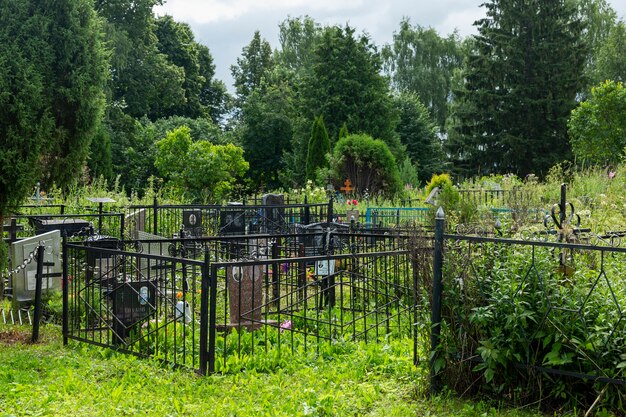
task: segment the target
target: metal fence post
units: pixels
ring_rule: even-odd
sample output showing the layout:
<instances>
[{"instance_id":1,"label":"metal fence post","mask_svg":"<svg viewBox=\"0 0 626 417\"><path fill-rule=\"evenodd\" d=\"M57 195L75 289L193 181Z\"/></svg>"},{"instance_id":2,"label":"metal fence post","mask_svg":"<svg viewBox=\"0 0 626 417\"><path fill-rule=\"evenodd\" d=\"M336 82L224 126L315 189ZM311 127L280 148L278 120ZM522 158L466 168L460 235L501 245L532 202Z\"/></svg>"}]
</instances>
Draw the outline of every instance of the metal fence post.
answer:
<instances>
[{"instance_id":1,"label":"metal fence post","mask_svg":"<svg viewBox=\"0 0 626 417\"><path fill-rule=\"evenodd\" d=\"M304 208L304 218L302 223L306 225L308 225L310 222L310 209L307 196L305 196L304 203L305 207Z\"/></svg>"},{"instance_id":2,"label":"metal fence post","mask_svg":"<svg viewBox=\"0 0 626 417\"><path fill-rule=\"evenodd\" d=\"M39 333L39 326L41 318L42 306L42 292L43 270L45 246L40 243L37 249L37 263L36 276L35 297L34 316L32 336L32 342L34 343L38 341Z\"/></svg>"},{"instance_id":3,"label":"metal fence post","mask_svg":"<svg viewBox=\"0 0 626 417\"><path fill-rule=\"evenodd\" d=\"M209 310L209 334L208 357L208 371L212 374L215 370L216 342L216 332L217 288L217 275L218 269L214 264L210 270L210 291L209 295L210 299ZM207 257L206 262L208 270L208 254Z\"/></svg>"},{"instance_id":4,"label":"metal fence post","mask_svg":"<svg viewBox=\"0 0 626 417\"><path fill-rule=\"evenodd\" d=\"M271 266L272 280L272 304L280 311L280 276L279 278L280 271L278 263L274 262ZM271 259L279 259L279 250L278 245L276 240L271 241Z\"/></svg>"},{"instance_id":5,"label":"metal fence post","mask_svg":"<svg viewBox=\"0 0 626 417\"><path fill-rule=\"evenodd\" d=\"M445 217L443 209L441 206L436 213L433 265L433 280L432 293L431 316L431 348L430 377L431 393L435 394L439 388L440 378L436 371L436 365L439 358L439 352L441 323L442 279L443 249L443 238Z\"/></svg>"},{"instance_id":6,"label":"metal fence post","mask_svg":"<svg viewBox=\"0 0 626 417\"><path fill-rule=\"evenodd\" d=\"M10 231L10 243L17 241L17 220L16 218L12 218L11 220Z\"/></svg>"},{"instance_id":7,"label":"metal fence post","mask_svg":"<svg viewBox=\"0 0 626 417\"><path fill-rule=\"evenodd\" d=\"M207 374L207 365L209 361L208 344L209 322L209 308L208 304L209 290L210 283L209 282L210 277L209 274L209 253L208 248L205 248L205 257L204 264L202 267L201 284L200 305L200 347L199 345L200 353L200 365L199 370L200 374L205 375Z\"/></svg>"},{"instance_id":8,"label":"metal fence post","mask_svg":"<svg viewBox=\"0 0 626 417\"><path fill-rule=\"evenodd\" d=\"M329 224L332 222L333 218L333 197L331 196L330 200L329 198L328 208L327 219L327 223Z\"/></svg>"},{"instance_id":9,"label":"metal fence post","mask_svg":"<svg viewBox=\"0 0 626 417\"><path fill-rule=\"evenodd\" d=\"M63 344L66 345L68 344L69 327L69 284L70 286L68 271L68 254L67 239L67 235L64 231L63 235L62 248L62 268L63 272L62 277L62 293L63 301L62 324Z\"/></svg>"},{"instance_id":10,"label":"metal fence post","mask_svg":"<svg viewBox=\"0 0 626 417\"><path fill-rule=\"evenodd\" d=\"M158 215L158 202L156 194L153 199L153 234L158 235L157 230L158 222L157 217L158 219L157 213Z\"/></svg>"}]
</instances>

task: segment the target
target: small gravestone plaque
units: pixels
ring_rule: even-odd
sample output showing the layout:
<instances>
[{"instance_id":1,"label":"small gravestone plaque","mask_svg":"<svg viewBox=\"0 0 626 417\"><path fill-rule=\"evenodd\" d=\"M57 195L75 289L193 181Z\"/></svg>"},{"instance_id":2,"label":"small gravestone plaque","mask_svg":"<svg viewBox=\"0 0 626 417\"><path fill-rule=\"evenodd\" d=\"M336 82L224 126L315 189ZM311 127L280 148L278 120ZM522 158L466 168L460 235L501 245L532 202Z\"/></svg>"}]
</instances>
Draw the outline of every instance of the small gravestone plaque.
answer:
<instances>
[{"instance_id":1,"label":"small gravestone plaque","mask_svg":"<svg viewBox=\"0 0 626 417\"><path fill-rule=\"evenodd\" d=\"M315 266L315 270L316 275L321 276L326 276L334 274L335 270L335 261L333 260L317 260Z\"/></svg>"},{"instance_id":2,"label":"small gravestone plaque","mask_svg":"<svg viewBox=\"0 0 626 417\"><path fill-rule=\"evenodd\" d=\"M359 210L347 210L346 213L346 222L349 223L353 220L356 222L359 222L359 217L360 213Z\"/></svg>"}]
</instances>

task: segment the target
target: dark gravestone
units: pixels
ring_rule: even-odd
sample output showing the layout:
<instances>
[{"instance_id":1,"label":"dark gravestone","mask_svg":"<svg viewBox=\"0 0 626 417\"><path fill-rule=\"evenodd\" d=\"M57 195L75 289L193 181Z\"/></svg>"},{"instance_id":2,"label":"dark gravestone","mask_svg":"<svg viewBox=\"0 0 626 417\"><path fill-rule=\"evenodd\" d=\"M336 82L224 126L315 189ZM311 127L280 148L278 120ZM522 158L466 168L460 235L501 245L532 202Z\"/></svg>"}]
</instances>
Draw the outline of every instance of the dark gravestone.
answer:
<instances>
[{"instance_id":1,"label":"dark gravestone","mask_svg":"<svg viewBox=\"0 0 626 417\"><path fill-rule=\"evenodd\" d=\"M112 300L113 320L114 342L121 343L129 334L131 329L139 323L146 320L152 316L156 310L156 288L154 282L150 281L137 281L135 282L127 282L119 286L109 293Z\"/></svg>"},{"instance_id":2,"label":"dark gravestone","mask_svg":"<svg viewBox=\"0 0 626 417\"><path fill-rule=\"evenodd\" d=\"M301 241L304 245L304 256L313 256L318 255L322 253L324 248L324 227L319 223L305 226L301 228L304 233L301 237Z\"/></svg>"},{"instance_id":3,"label":"dark gravestone","mask_svg":"<svg viewBox=\"0 0 626 417\"><path fill-rule=\"evenodd\" d=\"M265 194L262 198L264 225L264 233L275 234L279 233L284 229L285 222L284 194Z\"/></svg>"},{"instance_id":4,"label":"dark gravestone","mask_svg":"<svg viewBox=\"0 0 626 417\"><path fill-rule=\"evenodd\" d=\"M243 207L239 208L235 205L230 205L220 211L220 235L241 235L245 234L245 211Z\"/></svg>"},{"instance_id":5,"label":"dark gravestone","mask_svg":"<svg viewBox=\"0 0 626 417\"><path fill-rule=\"evenodd\" d=\"M193 237L198 237L202 236L203 232L202 211L198 209L192 210L183 210L183 224L185 231L189 233Z\"/></svg>"},{"instance_id":6,"label":"dark gravestone","mask_svg":"<svg viewBox=\"0 0 626 417\"><path fill-rule=\"evenodd\" d=\"M141 208L143 209L136 210L129 214L125 216L125 222L127 229L131 231L131 235L133 239L137 239L138 232L144 232L146 229L146 208Z\"/></svg>"}]
</instances>

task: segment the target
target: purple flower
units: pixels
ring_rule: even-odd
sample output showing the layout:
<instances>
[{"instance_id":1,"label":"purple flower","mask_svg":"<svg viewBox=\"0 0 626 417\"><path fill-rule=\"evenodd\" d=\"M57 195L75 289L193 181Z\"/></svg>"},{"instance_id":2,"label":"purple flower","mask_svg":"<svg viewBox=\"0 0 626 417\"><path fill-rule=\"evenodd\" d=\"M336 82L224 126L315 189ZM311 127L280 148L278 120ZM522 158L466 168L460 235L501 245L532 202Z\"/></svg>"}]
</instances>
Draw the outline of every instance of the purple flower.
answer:
<instances>
[{"instance_id":1,"label":"purple flower","mask_svg":"<svg viewBox=\"0 0 626 417\"><path fill-rule=\"evenodd\" d=\"M289 330L292 329L292 321L290 320L286 320L280 325L280 329L281 333L285 330Z\"/></svg>"}]
</instances>

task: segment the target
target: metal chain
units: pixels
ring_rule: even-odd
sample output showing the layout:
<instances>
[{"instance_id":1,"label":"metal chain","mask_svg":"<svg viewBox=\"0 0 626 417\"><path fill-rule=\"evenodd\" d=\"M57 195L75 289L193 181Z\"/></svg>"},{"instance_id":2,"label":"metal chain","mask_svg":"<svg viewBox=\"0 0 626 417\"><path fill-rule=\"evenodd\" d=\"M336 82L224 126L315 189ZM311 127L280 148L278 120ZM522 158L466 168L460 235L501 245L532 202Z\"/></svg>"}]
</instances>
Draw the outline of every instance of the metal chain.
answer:
<instances>
[{"instance_id":1,"label":"metal chain","mask_svg":"<svg viewBox=\"0 0 626 417\"><path fill-rule=\"evenodd\" d=\"M34 260L39 247L40 246L44 246L44 242L39 242L38 246L33 249L24 260L22 263L12 270L6 270L3 274L1 278L6 279L26 268L28 264L29 264Z\"/></svg>"}]
</instances>

